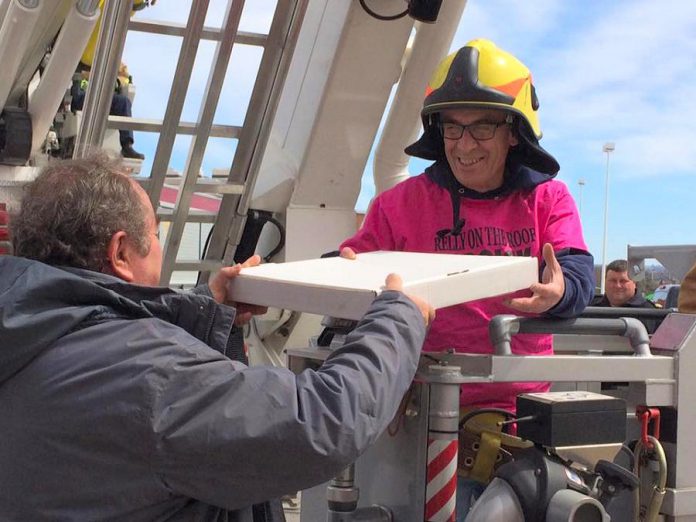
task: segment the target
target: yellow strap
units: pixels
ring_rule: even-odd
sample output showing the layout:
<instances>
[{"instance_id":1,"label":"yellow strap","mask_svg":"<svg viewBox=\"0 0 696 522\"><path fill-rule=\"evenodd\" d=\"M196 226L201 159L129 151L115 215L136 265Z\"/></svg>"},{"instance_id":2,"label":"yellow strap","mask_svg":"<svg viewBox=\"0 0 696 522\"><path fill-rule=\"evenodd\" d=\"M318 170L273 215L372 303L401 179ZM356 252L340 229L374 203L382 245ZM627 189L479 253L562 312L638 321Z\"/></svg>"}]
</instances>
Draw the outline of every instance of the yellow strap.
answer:
<instances>
[{"instance_id":1,"label":"yellow strap","mask_svg":"<svg viewBox=\"0 0 696 522\"><path fill-rule=\"evenodd\" d=\"M468 477L483 483L489 482L493 472L493 467L496 461L501 444L501 428L495 424L505 418L500 414L494 413L483 413L470 419L466 424L465 429L470 432L480 436L480 446L475 459L472 469L468 472Z\"/></svg>"},{"instance_id":2,"label":"yellow strap","mask_svg":"<svg viewBox=\"0 0 696 522\"><path fill-rule=\"evenodd\" d=\"M491 477L501 443L501 439L499 434L486 431L481 433L480 447L473 466L470 473L470 478L483 483L488 483Z\"/></svg>"},{"instance_id":3,"label":"yellow strap","mask_svg":"<svg viewBox=\"0 0 696 522\"><path fill-rule=\"evenodd\" d=\"M468 421L463 429L470 433L480 437L480 445L473 464L470 470L460 469L459 473L467 477L487 484L492 476L494 466L497 460L502 445L512 448L526 448L532 446L533 444L518 437L501 432L502 428L496 424L506 418L502 415L497 413L483 413L473 417ZM472 408L463 408L459 411L461 417L470 412Z\"/></svg>"}]
</instances>

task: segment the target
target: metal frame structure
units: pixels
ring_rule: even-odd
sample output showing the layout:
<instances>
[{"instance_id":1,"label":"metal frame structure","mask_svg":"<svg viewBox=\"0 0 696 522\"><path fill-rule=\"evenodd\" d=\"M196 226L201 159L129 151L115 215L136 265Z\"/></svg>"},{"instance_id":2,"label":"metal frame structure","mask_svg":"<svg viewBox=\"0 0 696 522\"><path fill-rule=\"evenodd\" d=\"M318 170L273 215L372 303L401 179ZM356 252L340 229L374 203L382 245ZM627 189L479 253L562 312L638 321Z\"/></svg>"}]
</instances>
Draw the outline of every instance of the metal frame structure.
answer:
<instances>
[{"instance_id":1,"label":"metal frame structure","mask_svg":"<svg viewBox=\"0 0 696 522\"><path fill-rule=\"evenodd\" d=\"M77 133L74 157L83 157L88 154L90 149L101 144L103 140L112 99L113 91L125 42L127 30L127 24L130 16L132 1L120 2L109 0L104 5L102 16L89 85L86 91L82 121Z\"/></svg>"},{"instance_id":2,"label":"metal frame structure","mask_svg":"<svg viewBox=\"0 0 696 522\"><path fill-rule=\"evenodd\" d=\"M427 439L430 412L429 389L437 381L429 370L431 366L459 368L458 383L549 381L556 383L628 383L625 392L618 393L628 402L628 434L637 433L637 422L630 413L638 405L667 408L675 413L675 424L663 432L662 444L668 456L668 479L665 497L661 511L667 522L696 522L696 448L691 441L696 424L696 416L689 401L696 395L696 382L691 374L696 361L696 315L670 314L649 342L652 353L645 353L638 342L633 355L598 354L605 348L602 340L612 339L601 325L608 324L611 333L626 336L630 334L616 330L615 320L595 319L593 329L582 323L578 329L564 325L562 335L585 335L591 340L579 354L547 356L517 356L506 353L504 343L499 343L494 355L434 353L422 358L411 396L392 426L399 426L397 433L385 433L355 464L355 481L362 495L357 506L382 505L391 510L395 520L410 521L423 520L426 487ZM322 520L326 513L326 484L303 492L301 520ZM328 356L329 351L313 348L287 350L289 368L297 372L317 365ZM546 332L554 332L554 323L548 320ZM511 335L516 334L514 324L506 331Z\"/></svg>"},{"instance_id":3,"label":"metal frame structure","mask_svg":"<svg viewBox=\"0 0 696 522\"><path fill-rule=\"evenodd\" d=\"M160 133L150 176L138 178L147 191L160 219L170 223L163 250L162 284L168 284L174 271L198 271L203 281L212 272L231 261L245 224L251 194L256 180L280 93L299 32L308 0L279 0L268 35L237 31L245 0L228 0L225 17L220 30L203 26L211 0L193 0L186 26L156 22L128 22L131 3L107 0L96 53L94 76L88 89L76 153L83 156L89 148L101 145L106 127ZM182 36L182 44L164 117L162 122L112 116L107 118L108 110L106 103L111 96L121 54L128 29L156 34ZM213 123L232 51L236 43L263 47L264 51L244 123L241 127ZM204 39L216 41L216 50L196 122L182 122L181 117L199 44ZM212 136L238 139L238 144L227 180L201 179L199 174L208 139ZM175 139L179 133L193 136L174 208L165 210L158 205L168 170ZM215 224L204 259L177 259L185 224L193 222L205 222ZM188 212L194 193L221 195L221 205L218 213Z\"/></svg>"},{"instance_id":4,"label":"metal frame structure","mask_svg":"<svg viewBox=\"0 0 696 522\"><path fill-rule=\"evenodd\" d=\"M678 279L682 280L691 267L696 263L696 245L668 245L646 246L638 246L628 245L627 250L627 257L632 278L640 283L644 282L645 274L645 259L656 259Z\"/></svg>"}]
</instances>

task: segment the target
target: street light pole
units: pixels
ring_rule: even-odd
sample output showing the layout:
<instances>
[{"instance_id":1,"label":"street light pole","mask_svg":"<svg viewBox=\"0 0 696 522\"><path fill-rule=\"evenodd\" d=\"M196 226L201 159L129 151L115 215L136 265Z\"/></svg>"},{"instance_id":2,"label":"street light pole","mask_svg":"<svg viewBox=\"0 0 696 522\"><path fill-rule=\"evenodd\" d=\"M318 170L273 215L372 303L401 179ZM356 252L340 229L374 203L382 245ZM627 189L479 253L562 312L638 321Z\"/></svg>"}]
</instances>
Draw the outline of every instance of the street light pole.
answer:
<instances>
[{"instance_id":1,"label":"street light pole","mask_svg":"<svg viewBox=\"0 0 696 522\"><path fill-rule=\"evenodd\" d=\"M615 149L615 144L612 142L608 142L603 145L602 151L607 155L606 161L605 182L605 198L604 221L603 250L602 248L602 266L600 286L600 293L605 294L606 261L607 240L608 234L608 218L609 196L609 163L610 155Z\"/></svg>"},{"instance_id":2,"label":"street light pole","mask_svg":"<svg viewBox=\"0 0 696 522\"><path fill-rule=\"evenodd\" d=\"M579 214L582 221L582 209L583 193L583 189L586 183L586 182L584 178L580 178L578 181L579 189L578 211Z\"/></svg>"}]
</instances>

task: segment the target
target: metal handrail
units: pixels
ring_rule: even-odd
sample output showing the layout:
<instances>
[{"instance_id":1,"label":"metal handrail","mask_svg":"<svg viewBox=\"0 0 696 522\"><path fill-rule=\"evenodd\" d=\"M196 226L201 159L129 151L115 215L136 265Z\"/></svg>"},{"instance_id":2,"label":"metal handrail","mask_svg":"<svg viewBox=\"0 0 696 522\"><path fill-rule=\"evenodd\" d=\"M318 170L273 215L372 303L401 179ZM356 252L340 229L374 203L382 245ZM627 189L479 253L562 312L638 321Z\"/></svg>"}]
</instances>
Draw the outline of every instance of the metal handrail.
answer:
<instances>
[{"instance_id":1,"label":"metal handrail","mask_svg":"<svg viewBox=\"0 0 696 522\"><path fill-rule=\"evenodd\" d=\"M601 335L616 335L628 338L636 356L645 357L650 357L649 336L645 326L636 318L625 317L614 319L591 318L555 319L520 317L511 315L500 315L494 317L489 324L489 336L494 347L496 355L513 355L511 348L511 336L522 333L550 334Z\"/></svg>"}]
</instances>

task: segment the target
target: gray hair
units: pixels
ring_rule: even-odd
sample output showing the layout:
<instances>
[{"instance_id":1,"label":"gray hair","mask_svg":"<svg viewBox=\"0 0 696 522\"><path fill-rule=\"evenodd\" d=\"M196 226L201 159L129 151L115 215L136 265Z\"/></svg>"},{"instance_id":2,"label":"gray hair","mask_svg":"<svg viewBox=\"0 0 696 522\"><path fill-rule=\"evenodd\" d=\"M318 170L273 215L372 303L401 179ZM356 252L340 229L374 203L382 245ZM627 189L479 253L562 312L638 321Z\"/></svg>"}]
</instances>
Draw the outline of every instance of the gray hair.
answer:
<instances>
[{"instance_id":1,"label":"gray hair","mask_svg":"<svg viewBox=\"0 0 696 522\"><path fill-rule=\"evenodd\" d=\"M10 220L10 233L15 255L40 261L51 265L68 266L102 272L108 271L107 248L114 233L124 230L141 255L149 253L150 246L145 209L129 178L124 173L120 162L102 153L96 153L84 159L54 161L44 168L34 181L26 187L19 213Z\"/></svg>"}]
</instances>

